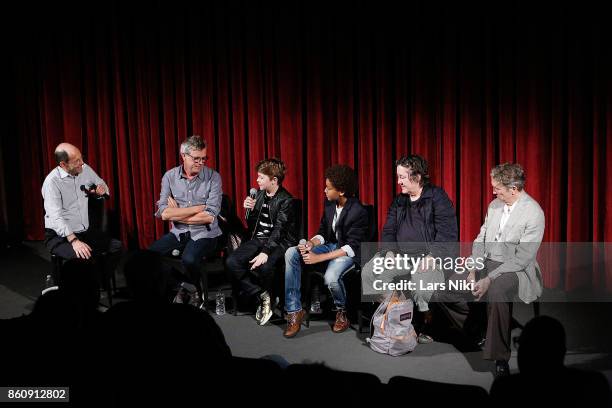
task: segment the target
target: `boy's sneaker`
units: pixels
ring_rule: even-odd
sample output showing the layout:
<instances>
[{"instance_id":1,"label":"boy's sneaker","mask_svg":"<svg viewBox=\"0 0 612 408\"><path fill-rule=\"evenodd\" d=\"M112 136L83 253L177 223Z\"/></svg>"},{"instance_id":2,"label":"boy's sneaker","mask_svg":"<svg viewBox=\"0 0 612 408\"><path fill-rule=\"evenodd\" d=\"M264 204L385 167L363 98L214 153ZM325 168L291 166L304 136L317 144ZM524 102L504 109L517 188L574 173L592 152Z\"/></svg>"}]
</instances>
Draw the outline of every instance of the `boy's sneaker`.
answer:
<instances>
[{"instance_id":1,"label":"boy's sneaker","mask_svg":"<svg viewBox=\"0 0 612 408\"><path fill-rule=\"evenodd\" d=\"M269 293L266 291L260 295L260 304L258 307L256 315L256 319L261 326L265 325L269 320L273 314L271 306L271 301Z\"/></svg>"}]
</instances>

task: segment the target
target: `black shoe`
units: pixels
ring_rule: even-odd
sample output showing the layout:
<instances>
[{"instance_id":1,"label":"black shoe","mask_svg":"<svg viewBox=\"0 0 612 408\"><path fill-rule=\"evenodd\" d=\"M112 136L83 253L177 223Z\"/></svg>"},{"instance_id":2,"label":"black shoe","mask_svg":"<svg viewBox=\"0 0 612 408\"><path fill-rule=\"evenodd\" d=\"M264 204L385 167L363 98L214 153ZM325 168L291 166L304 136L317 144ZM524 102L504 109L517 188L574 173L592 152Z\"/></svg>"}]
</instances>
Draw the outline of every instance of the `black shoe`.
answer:
<instances>
[{"instance_id":1,"label":"black shoe","mask_svg":"<svg viewBox=\"0 0 612 408\"><path fill-rule=\"evenodd\" d=\"M431 336L422 332L418 335L417 340L417 342L420 344L429 344L434 342L434 340Z\"/></svg>"},{"instance_id":2,"label":"black shoe","mask_svg":"<svg viewBox=\"0 0 612 408\"><path fill-rule=\"evenodd\" d=\"M509 366L507 361L503 360L496 360L496 363L495 378L503 377L508 376L510 375L510 371Z\"/></svg>"},{"instance_id":3,"label":"black shoe","mask_svg":"<svg viewBox=\"0 0 612 408\"><path fill-rule=\"evenodd\" d=\"M184 300L186 294L185 290L181 287L176 294L172 302L172 303L176 303L180 304L185 303Z\"/></svg>"},{"instance_id":4,"label":"black shoe","mask_svg":"<svg viewBox=\"0 0 612 408\"><path fill-rule=\"evenodd\" d=\"M486 340L486 338L484 337L479 340L478 340L476 344L477 344L477 345L480 349L484 349L485 344Z\"/></svg>"}]
</instances>

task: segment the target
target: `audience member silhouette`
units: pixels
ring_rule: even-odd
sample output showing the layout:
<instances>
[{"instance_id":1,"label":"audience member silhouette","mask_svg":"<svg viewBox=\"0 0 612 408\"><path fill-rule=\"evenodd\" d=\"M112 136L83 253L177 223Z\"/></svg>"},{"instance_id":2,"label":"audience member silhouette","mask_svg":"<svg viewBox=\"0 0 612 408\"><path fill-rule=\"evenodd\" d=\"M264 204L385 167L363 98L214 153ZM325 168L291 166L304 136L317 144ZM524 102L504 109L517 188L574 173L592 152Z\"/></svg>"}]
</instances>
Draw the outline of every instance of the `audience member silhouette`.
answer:
<instances>
[{"instance_id":1,"label":"audience member silhouette","mask_svg":"<svg viewBox=\"0 0 612 408\"><path fill-rule=\"evenodd\" d=\"M150 303L169 303L166 294L168 279L168 272L165 268L160 254L156 252L147 250L140 250L135 252L127 258L123 268L128 290L135 301Z\"/></svg>"},{"instance_id":2,"label":"audience member silhouette","mask_svg":"<svg viewBox=\"0 0 612 408\"><path fill-rule=\"evenodd\" d=\"M537 316L526 324L519 339L518 362L520 373L503 378L496 379L491 388L490 395L496 405L507 406L532 405L553 406L557 404L564 406L575 404L582 406L608 406L610 402L610 390L606 379L601 373L593 371L586 371L565 367L564 362L566 351L566 336L564 328L558 320L548 316Z\"/></svg>"}]
</instances>

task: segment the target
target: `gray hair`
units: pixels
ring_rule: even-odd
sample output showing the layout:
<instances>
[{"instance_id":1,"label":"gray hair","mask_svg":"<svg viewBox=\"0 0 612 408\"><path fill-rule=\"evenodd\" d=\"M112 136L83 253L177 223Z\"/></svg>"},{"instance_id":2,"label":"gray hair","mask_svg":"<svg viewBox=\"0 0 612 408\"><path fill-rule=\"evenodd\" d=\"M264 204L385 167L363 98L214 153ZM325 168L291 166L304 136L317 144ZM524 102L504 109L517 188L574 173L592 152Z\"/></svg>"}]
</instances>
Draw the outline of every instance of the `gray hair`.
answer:
<instances>
[{"instance_id":1,"label":"gray hair","mask_svg":"<svg viewBox=\"0 0 612 408\"><path fill-rule=\"evenodd\" d=\"M524 190L525 182L525 172L521 165L517 163L504 163L499 165L498 165L491 170L490 176L495 180L501 183L504 187L509 188L516 187L520 191Z\"/></svg>"},{"instance_id":2,"label":"gray hair","mask_svg":"<svg viewBox=\"0 0 612 408\"><path fill-rule=\"evenodd\" d=\"M197 150L201 150L207 147L206 141L202 137L198 135L189 136L185 141L181 143L180 149L180 153L188 154L192 152L190 151Z\"/></svg>"}]
</instances>

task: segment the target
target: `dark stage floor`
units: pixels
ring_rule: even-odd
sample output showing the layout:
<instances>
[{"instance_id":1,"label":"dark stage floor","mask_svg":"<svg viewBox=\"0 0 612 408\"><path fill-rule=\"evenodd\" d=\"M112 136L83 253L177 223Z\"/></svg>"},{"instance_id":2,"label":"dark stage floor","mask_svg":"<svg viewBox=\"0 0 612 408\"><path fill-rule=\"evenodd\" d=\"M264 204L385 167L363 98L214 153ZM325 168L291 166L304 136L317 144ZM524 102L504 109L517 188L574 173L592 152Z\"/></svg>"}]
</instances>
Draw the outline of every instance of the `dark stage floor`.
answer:
<instances>
[{"instance_id":1,"label":"dark stage floor","mask_svg":"<svg viewBox=\"0 0 612 408\"><path fill-rule=\"evenodd\" d=\"M257 325L253 316L238 316L227 315L216 318L234 355L244 357L259 357L269 354L281 355L291 363L308 362L323 362L336 369L374 373L384 382L397 375L444 382L479 385L488 390L493 380L492 363L483 361L480 351L461 352L454 345L438 342L418 346L415 351L402 357L391 357L374 353L364 343L363 336L352 330L339 334L332 333L328 321L313 321L308 329L304 328L295 339L286 339L281 335L285 324L280 320L262 327ZM542 303L541 313L555 317L563 323L567 333L568 352L566 358L566 365L602 371L612 384L612 303ZM26 242L21 245L4 249L0 256L0 318L10 318L29 313L44 283L44 276L51 267L48 255L41 242ZM516 304L513 317L522 325L534 315L530 305ZM213 285L221 283L222 273L213 274L211 281ZM513 371L517 370L515 350L509 365ZM123 276L118 276L118 287L124 286ZM513 335L520 333L517 328Z\"/></svg>"}]
</instances>

